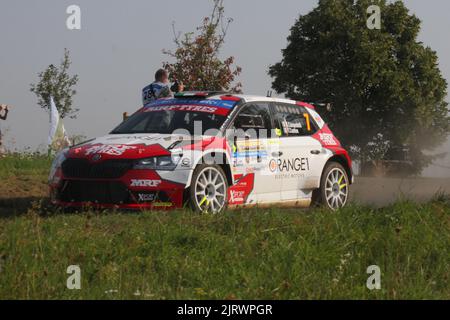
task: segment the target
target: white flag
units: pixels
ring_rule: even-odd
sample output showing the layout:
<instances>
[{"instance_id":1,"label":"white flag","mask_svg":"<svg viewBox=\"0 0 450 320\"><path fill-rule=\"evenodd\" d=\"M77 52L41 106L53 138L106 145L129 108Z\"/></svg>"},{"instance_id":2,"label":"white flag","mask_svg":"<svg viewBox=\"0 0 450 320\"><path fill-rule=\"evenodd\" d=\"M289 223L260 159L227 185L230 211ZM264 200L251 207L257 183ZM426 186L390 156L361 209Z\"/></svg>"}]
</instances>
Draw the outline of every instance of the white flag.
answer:
<instances>
[{"instance_id":1,"label":"white flag","mask_svg":"<svg viewBox=\"0 0 450 320\"><path fill-rule=\"evenodd\" d=\"M48 138L48 147L54 150L59 150L69 145L70 143L66 132L58 111L55 104L53 97L50 97L50 130Z\"/></svg>"}]
</instances>

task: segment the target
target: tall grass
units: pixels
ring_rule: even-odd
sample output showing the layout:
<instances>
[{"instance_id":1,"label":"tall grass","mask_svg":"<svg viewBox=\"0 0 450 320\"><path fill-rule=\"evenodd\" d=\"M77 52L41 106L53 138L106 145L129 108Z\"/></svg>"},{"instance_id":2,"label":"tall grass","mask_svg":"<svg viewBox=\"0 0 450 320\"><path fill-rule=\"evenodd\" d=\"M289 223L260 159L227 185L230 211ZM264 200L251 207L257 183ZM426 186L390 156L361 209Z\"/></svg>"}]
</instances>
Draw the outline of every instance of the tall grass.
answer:
<instances>
[{"instance_id":1,"label":"tall grass","mask_svg":"<svg viewBox=\"0 0 450 320\"><path fill-rule=\"evenodd\" d=\"M450 273L450 213L448 201L436 201L425 205L400 203L385 209L374 210L363 207L350 207L336 213L320 210L301 211L293 210L266 210L236 211L214 216L194 214L190 212L152 213L99 213L87 212L73 215L53 214L44 218L31 209L28 215L0 221L0 298L51 299L220 299L232 298L249 299L450 299L449 277ZM66 270L69 265L80 265L82 274L82 290L68 290L66 286ZM370 264L381 267L381 290L369 291L366 286L367 268Z\"/></svg>"}]
</instances>

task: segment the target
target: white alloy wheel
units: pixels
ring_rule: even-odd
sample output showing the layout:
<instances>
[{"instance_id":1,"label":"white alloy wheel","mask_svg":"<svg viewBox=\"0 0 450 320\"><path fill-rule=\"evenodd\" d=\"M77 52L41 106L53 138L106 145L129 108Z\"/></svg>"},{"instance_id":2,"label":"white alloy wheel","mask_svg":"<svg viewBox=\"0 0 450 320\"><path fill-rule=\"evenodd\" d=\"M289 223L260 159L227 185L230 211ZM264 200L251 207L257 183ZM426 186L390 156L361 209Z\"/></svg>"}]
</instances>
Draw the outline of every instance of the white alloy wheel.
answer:
<instances>
[{"instance_id":1,"label":"white alloy wheel","mask_svg":"<svg viewBox=\"0 0 450 320\"><path fill-rule=\"evenodd\" d=\"M199 211L204 212L218 213L223 210L226 205L227 197L227 185L226 178L222 170L221 170L215 166L204 166L194 177L194 181L193 186L195 206Z\"/></svg>"},{"instance_id":2,"label":"white alloy wheel","mask_svg":"<svg viewBox=\"0 0 450 320\"><path fill-rule=\"evenodd\" d=\"M325 197L324 201L332 210L336 210L340 208L344 207L347 202L349 190L349 185L347 176L345 172L342 168L336 166L330 169L326 175L324 195Z\"/></svg>"}]
</instances>

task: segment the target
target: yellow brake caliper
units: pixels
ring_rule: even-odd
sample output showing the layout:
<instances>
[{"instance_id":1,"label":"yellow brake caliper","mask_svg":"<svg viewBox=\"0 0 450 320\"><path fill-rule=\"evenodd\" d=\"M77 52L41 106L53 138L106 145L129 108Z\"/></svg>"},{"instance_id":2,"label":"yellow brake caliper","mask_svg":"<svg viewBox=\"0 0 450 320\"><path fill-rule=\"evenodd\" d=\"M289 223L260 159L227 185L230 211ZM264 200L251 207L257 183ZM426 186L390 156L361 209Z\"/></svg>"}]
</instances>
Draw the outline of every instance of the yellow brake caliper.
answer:
<instances>
[{"instance_id":1,"label":"yellow brake caliper","mask_svg":"<svg viewBox=\"0 0 450 320\"><path fill-rule=\"evenodd\" d=\"M208 208L210 203L209 200L208 201L206 194L200 202L199 205L200 208L206 201L206 209Z\"/></svg>"},{"instance_id":2,"label":"yellow brake caliper","mask_svg":"<svg viewBox=\"0 0 450 320\"><path fill-rule=\"evenodd\" d=\"M339 180L338 182L340 190L341 190L347 186L347 185L346 183L342 184L341 183L344 177L343 175Z\"/></svg>"},{"instance_id":3,"label":"yellow brake caliper","mask_svg":"<svg viewBox=\"0 0 450 320\"><path fill-rule=\"evenodd\" d=\"M208 201L206 195L205 195L203 199L200 201L199 205L200 207L204 204L202 203L205 203L205 201Z\"/></svg>"}]
</instances>

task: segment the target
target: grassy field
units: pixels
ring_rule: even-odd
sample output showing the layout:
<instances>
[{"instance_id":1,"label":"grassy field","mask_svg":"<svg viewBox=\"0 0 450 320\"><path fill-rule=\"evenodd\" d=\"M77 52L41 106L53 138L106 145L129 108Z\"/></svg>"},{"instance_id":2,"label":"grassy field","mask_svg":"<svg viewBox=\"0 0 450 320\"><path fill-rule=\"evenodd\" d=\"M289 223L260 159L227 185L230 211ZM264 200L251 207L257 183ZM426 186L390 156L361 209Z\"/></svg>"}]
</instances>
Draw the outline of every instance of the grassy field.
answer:
<instances>
[{"instance_id":1,"label":"grassy field","mask_svg":"<svg viewBox=\"0 0 450 320\"><path fill-rule=\"evenodd\" d=\"M305 210L277 209L234 211L214 216L178 211L166 213L151 212L137 213L103 212L89 212L66 214L49 210L43 199L45 192L46 171L49 163L45 157L19 159L13 157L0 160L0 299L266 299L450 299L450 198L441 196L426 204L404 202L380 209L358 206L352 206L335 213L320 209ZM66 285L67 275L66 270L69 265L80 265L82 284L81 290L67 290ZM381 290L368 291L366 268L371 265L378 265L381 270Z\"/></svg>"}]
</instances>

